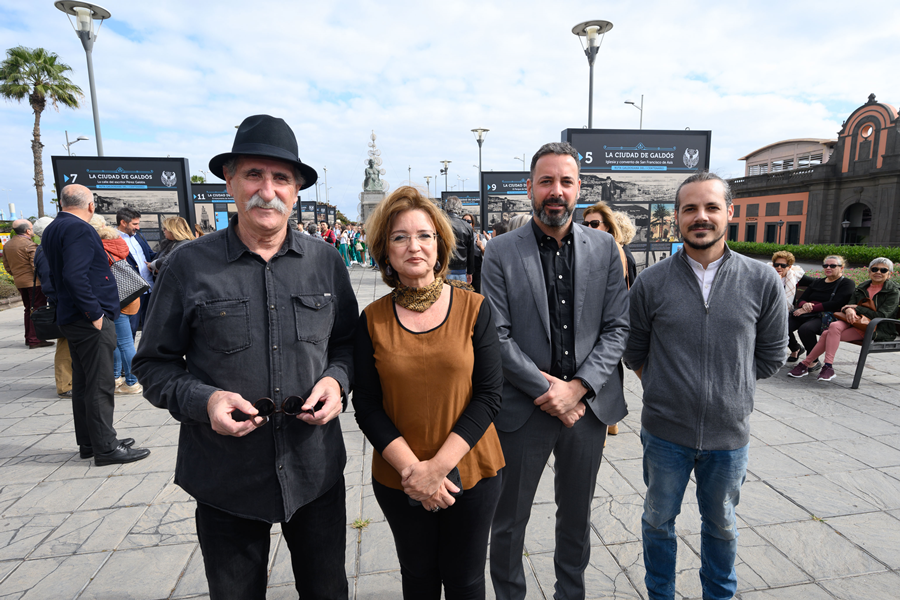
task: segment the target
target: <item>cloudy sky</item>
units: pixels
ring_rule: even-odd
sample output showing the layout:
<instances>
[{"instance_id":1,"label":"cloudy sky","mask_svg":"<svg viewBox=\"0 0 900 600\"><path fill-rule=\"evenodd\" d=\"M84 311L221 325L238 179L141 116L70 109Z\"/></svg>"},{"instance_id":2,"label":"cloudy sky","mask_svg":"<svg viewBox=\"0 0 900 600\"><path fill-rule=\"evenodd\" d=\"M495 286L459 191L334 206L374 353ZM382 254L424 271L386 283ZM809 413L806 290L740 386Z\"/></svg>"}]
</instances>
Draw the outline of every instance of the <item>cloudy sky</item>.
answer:
<instances>
[{"instance_id":1,"label":"cloudy sky","mask_svg":"<svg viewBox=\"0 0 900 600\"><path fill-rule=\"evenodd\" d=\"M778 2L609 1L604 3L511 1L396 2L170 1L102 0L113 17L102 25L93 53L105 155L188 157L192 174L201 175L213 155L230 150L236 126L247 115L265 113L284 118L298 135L301 159L328 176L328 199L350 218L356 216L370 134L374 129L386 172L383 177L393 188L410 181L425 188L425 176L437 176L443 159L451 160L448 182L450 189L477 190L478 146L470 129L488 127L482 153L484 170L519 170L542 143L559 140L561 130L587 126L588 64L571 27L584 20L603 19L615 24L602 43L595 67L594 128L637 129L640 113L623 101L644 99L644 129L712 130L711 167L723 176L743 175L741 156L772 142L797 137L834 138L844 119L874 92L879 101L900 106L898 63L900 8L897 3L880 3L876 19L860 13L856 3L825 1L813 4ZM47 48L72 67L71 77L86 93L81 109L48 110L42 115L43 159L50 182L50 156L64 153L65 132L91 137L71 147L78 156L96 155L84 50L65 16L48 0L0 0L0 51L19 45ZM33 117L27 104L0 101L0 208L12 201L25 216L37 214L30 143ZM49 202L52 185L45 186L45 209L52 213ZM304 199L316 197L313 188L302 193Z\"/></svg>"}]
</instances>

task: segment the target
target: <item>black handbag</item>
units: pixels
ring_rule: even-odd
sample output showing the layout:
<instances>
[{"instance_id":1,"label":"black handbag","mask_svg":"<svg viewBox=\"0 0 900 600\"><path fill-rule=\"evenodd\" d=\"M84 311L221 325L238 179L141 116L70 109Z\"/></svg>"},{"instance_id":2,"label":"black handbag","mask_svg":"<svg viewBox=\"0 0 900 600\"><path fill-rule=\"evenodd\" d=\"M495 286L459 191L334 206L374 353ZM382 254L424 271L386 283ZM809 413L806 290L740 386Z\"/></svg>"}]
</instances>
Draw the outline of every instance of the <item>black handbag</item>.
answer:
<instances>
[{"instance_id":1,"label":"black handbag","mask_svg":"<svg viewBox=\"0 0 900 600\"><path fill-rule=\"evenodd\" d=\"M130 304L150 289L148 284L132 265L128 263L126 259L113 262L110 267L116 281L120 303L120 308L124 307Z\"/></svg>"},{"instance_id":2,"label":"black handbag","mask_svg":"<svg viewBox=\"0 0 900 600\"><path fill-rule=\"evenodd\" d=\"M34 327L37 338L41 340L45 340L56 339L64 337L56 321L56 306L48 301L47 305L36 308L34 306L34 300L35 294L32 292L31 297L30 318ZM36 272L33 281L33 287L36 287Z\"/></svg>"}]
</instances>

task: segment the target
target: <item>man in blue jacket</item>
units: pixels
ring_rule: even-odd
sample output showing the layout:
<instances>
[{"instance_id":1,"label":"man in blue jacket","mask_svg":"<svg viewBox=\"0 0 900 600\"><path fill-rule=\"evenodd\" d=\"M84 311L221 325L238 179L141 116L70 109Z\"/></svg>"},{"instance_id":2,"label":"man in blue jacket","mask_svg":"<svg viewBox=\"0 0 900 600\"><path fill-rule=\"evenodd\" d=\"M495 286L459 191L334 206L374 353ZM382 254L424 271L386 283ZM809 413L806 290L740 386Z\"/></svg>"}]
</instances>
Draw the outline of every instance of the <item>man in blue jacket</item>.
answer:
<instances>
[{"instance_id":1,"label":"man in blue jacket","mask_svg":"<svg viewBox=\"0 0 900 600\"><path fill-rule=\"evenodd\" d=\"M44 231L42 243L50 269L50 278L57 297L57 321L69 344L73 363L73 382L72 395L75 431L81 458L93 458L98 466L131 462L146 458L151 452L146 449L133 448L134 440L130 438L119 440L113 425L114 396L113 355L117 342L114 322L120 313L117 287L109 266L107 254L96 231L88 222L95 212L94 198L88 189L80 185L70 185L63 188L60 198L61 213Z\"/></svg>"},{"instance_id":2,"label":"man in blue jacket","mask_svg":"<svg viewBox=\"0 0 900 600\"><path fill-rule=\"evenodd\" d=\"M675 598L676 540L675 523L692 470L695 476L701 520L701 582L704 600L732 599L738 585L734 567L738 536L735 514L748 462L749 420L753 405L756 380L772 376L786 361L787 315L783 305L783 287L773 268L729 251L724 237L734 209L729 185L717 176L703 170L684 180L675 195L675 219L685 244L679 252L641 272L631 290L631 333L623 359L641 379L643 387L642 432L644 482L648 486L642 518L643 557L646 570L645 580L650 600Z\"/></svg>"}]
</instances>

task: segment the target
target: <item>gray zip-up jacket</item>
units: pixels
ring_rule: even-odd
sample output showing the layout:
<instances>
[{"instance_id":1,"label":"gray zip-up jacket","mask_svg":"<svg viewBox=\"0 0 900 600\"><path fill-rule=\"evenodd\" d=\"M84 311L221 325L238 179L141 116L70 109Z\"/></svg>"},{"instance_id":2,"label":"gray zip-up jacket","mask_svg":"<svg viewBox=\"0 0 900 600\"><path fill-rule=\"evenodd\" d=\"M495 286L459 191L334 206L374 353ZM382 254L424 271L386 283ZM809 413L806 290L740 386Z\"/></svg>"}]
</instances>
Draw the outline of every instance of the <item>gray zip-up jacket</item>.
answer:
<instances>
[{"instance_id":1,"label":"gray zip-up jacket","mask_svg":"<svg viewBox=\"0 0 900 600\"><path fill-rule=\"evenodd\" d=\"M784 309L783 287L774 268L732 252L726 246L724 259L715 276L707 303L703 299L698 281L683 250L641 272L631 290L630 301L631 333L624 356L625 364L633 370L642 367L643 400L642 425L650 434L673 443L701 450L734 450L749 443L749 418L753 408L756 380L771 377L786 361L787 313Z\"/></svg>"}]
</instances>

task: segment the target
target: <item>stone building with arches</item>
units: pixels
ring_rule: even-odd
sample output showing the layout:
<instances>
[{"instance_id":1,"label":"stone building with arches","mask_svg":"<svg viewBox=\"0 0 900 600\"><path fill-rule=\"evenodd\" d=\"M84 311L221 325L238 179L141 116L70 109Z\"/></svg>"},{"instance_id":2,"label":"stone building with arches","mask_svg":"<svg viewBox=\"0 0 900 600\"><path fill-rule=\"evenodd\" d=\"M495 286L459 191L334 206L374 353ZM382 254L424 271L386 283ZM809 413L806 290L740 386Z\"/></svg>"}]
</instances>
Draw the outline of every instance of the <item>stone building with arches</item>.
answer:
<instances>
[{"instance_id":1,"label":"stone building with arches","mask_svg":"<svg viewBox=\"0 0 900 600\"><path fill-rule=\"evenodd\" d=\"M874 94L870 94L867 102L855 110L844 122L836 140L810 139L794 139L770 144L745 156L745 176L729 180L734 193L735 217L729 225L728 240L796 244L841 243L871 245L900 245L900 120L897 109L889 104L877 102Z\"/></svg>"}]
</instances>

